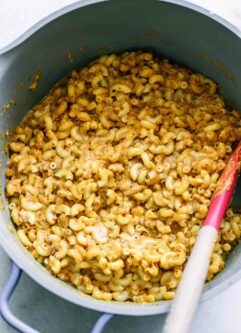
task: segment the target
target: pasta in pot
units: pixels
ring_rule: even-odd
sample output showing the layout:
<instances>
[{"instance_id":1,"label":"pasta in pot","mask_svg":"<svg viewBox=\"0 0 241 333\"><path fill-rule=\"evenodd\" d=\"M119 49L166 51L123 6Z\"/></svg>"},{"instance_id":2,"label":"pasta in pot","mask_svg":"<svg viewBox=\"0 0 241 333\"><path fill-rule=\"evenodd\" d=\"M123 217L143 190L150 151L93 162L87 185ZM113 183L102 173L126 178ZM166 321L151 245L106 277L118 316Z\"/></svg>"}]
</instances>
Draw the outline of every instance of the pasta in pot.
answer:
<instances>
[{"instance_id":1,"label":"pasta in pot","mask_svg":"<svg viewBox=\"0 0 241 333\"><path fill-rule=\"evenodd\" d=\"M19 239L39 262L45 266L53 275L100 300L147 302L172 299L182 275L185 263L207 213L211 198L220 175L235 145L241 138L241 125L240 114L236 111L228 111L223 100L217 93L217 86L213 81L189 70L155 57L150 53L138 52L127 52L120 55L104 55L81 70L73 70L68 77L58 83L43 100L32 108L14 132L9 145L9 158L6 169L6 190L12 219L16 226ZM208 281L224 267L226 255L240 239L241 225L240 215L234 213L231 208L227 212L214 248L208 274Z\"/></svg>"}]
</instances>

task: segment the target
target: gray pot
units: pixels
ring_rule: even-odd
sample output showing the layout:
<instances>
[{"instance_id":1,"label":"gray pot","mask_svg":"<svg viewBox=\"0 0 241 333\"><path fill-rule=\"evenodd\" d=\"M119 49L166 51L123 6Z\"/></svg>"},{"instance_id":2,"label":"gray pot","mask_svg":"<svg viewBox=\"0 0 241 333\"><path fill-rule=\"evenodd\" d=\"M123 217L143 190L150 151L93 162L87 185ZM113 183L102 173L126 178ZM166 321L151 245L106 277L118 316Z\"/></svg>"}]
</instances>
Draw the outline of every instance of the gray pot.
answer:
<instances>
[{"instance_id":1,"label":"gray pot","mask_svg":"<svg viewBox=\"0 0 241 333\"><path fill-rule=\"evenodd\" d=\"M46 18L29 30L11 45L0 51L0 105L5 105L1 112L0 124L2 133L15 128L27 111L47 93L55 82L67 74L71 69L83 66L102 53L119 52L136 49L149 50L162 57L166 57L176 62L187 66L204 74L219 83L221 93L232 107L241 109L241 49L240 32L233 26L208 11L182 1L174 0L168 2L153 0L125 0L95 1L87 0L78 2L61 10ZM141 304L110 302L99 301L80 292L50 275L48 271L34 260L32 256L17 239L13 226L10 220L4 193L5 182L4 171L6 156L2 154L2 196L3 208L1 212L0 237L1 245L14 262L38 283L52 292L69 301L88 308L111 313L131 315L149 315L167 312L170 302L162 301L151 304ZM237 246L236 250L231 254L224 270L210 283L206 285L203 295L202 300L209 298L222 291L241 277L241 247ZM42 73L38 86L35 91L30 91L29 87L39 67ZM6 138L1 138L1 153L6 144ZM238 205L238 190L232 204Z\"/></svg>"}]
</instances>

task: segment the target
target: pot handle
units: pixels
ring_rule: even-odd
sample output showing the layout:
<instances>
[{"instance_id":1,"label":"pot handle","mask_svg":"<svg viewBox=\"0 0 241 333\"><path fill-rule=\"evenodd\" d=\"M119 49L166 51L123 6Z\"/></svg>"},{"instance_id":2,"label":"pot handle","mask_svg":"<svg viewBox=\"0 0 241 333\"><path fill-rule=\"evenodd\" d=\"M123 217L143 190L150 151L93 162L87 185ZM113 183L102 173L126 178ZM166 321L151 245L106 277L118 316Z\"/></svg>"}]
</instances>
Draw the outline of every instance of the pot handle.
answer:
<instances>
[{"instance_id":1,"label":"pot handle","mask_svg":"<svg viewBox=\"0 0 241 333\"><path fill-rule=\"evenodd\" d=\"M114 316L113 314L111 314L105 313L101 315L95 324L92 330L91 329L91 333L99 333L103 332L103 330L107 324Z\"/></svg>"},{"instance_id":2,"label":"pot handle","mask_svg":"<svg viewBox=\"0 0 241 333\"><path fill-rule=\"evenodd\" d=\"M6 284L0 296L0 313L5 321L11 326L17 330L22 333L41 333L34 329L23 322L16 317L11 311L8 303L17 285L20 278L22 272L18 266L12 261L10 275ZM105 327L108 322L115 316L111 314L102 314L99 318L90 333L101 333Z\"/></svg>"},{"instance_id":3,"label":"pot handle","mask_svg":"<svg viewBox=\"0 0 241 333\"><path fill-rule=\"evenodd\" d=\"M11 326L16 329L20 332L25 333L40 333L23 322L16 317L15 316L10 309L9 306L8 302L17 285L20 278L22 272L18 266L16 266L16 264L12 262L10 275L6 284L1 294L0 299L0 312L4 320Z\"/></svg>"}]
</instances>

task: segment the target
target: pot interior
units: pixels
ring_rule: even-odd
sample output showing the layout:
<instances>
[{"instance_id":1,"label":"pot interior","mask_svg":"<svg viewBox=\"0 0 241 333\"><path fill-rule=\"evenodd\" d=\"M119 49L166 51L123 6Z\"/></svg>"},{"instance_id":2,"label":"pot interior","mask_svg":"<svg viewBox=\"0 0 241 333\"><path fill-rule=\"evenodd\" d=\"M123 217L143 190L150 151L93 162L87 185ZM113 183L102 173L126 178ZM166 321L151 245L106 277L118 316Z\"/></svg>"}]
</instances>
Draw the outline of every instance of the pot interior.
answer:
<instances>
[{"instance_id":1,"label":"pot interior","mask_svg":"<svg viewBox=\"0 0 241 333\"><path fill-rule=\"evenodd\" d=\"M0 56L0 101L1 111L0 126L2 134L0 144L4 153L8 137L5 132L15 128L24 116L26 112L48 92L55 82L67 74L71 69L81 67L102 54L118 53L128 50L143 50L150 51L160 57L165 57L175 62L202 73L217 82L220 88L220 93L231 107L241 109L241 68L240 64L241 54L241 42L239 37L223 25L207 16L184 6L183 2L171 3L154 0L139 0L138 4L130 0L118 1L112 0L93 4L91 1L83 1L65 10L66 14L59 17L44 26L15 48ZM4 167L7 155L3 153L1 173L2 203L0 230L0 237L2 246L16 263L38 282L60 296L80 305L99 310L116 313L134 315L153 314L167 311L170 302L158 302L154 304L139 305L135 304L103 303L83 294L51 276L41 265L37 263L17 239L6 206L4 191L5 184ZM206 285L203 298L207 298L222 290L241 276L241 245L237 245L236 250L231 253L224 269L215 279ZM237 208L240 204L239 199L241 192L241 181L237 187L232 205ZM34 90L28 89L35 80L38 87ZM33 28L31 33L37 29Z\"/></svg>"}]
</instances>

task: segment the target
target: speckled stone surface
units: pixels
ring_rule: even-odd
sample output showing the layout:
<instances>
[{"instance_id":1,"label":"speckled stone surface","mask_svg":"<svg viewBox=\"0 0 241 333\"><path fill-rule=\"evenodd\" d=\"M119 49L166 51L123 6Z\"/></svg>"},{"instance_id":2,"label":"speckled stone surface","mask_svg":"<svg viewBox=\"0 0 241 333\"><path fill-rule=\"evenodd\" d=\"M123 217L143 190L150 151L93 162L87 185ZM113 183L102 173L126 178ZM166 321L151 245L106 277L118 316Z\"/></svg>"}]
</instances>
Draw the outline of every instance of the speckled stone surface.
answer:
<instances>
[{"instance_id":1,"label":"speckled stone surface","mask_svg":"<svg viewBox=\"0 0 241 333\"><path fill-rule=\"evenodd\" d=\"M38 330L42 333L85 333L90 332L91 327L99 316L99 313L76 306L52 294L38 285L26 275L22 274L19 284L11 300L11 308L18 317ZM200 305L192 326L191 333L241 333L241 281L240 281L221 294L210 300ZM27 0L23 1L15 0L0 0L0 48L4 47L39 20L57 9L74 2L74 0ZM105 330L106 333L120 332L131 333L160 333L165 319L165 315L159 315L148 317L116 317ZM205 7L230 21L241 29L241 0L214 0L193 0L192 2ZM7 256L0 248L0 293L7 280L10 268L10 262ZM0 317L0 333L12 333L17 331L9 327Z\"/></svg>"}]
</instances>

